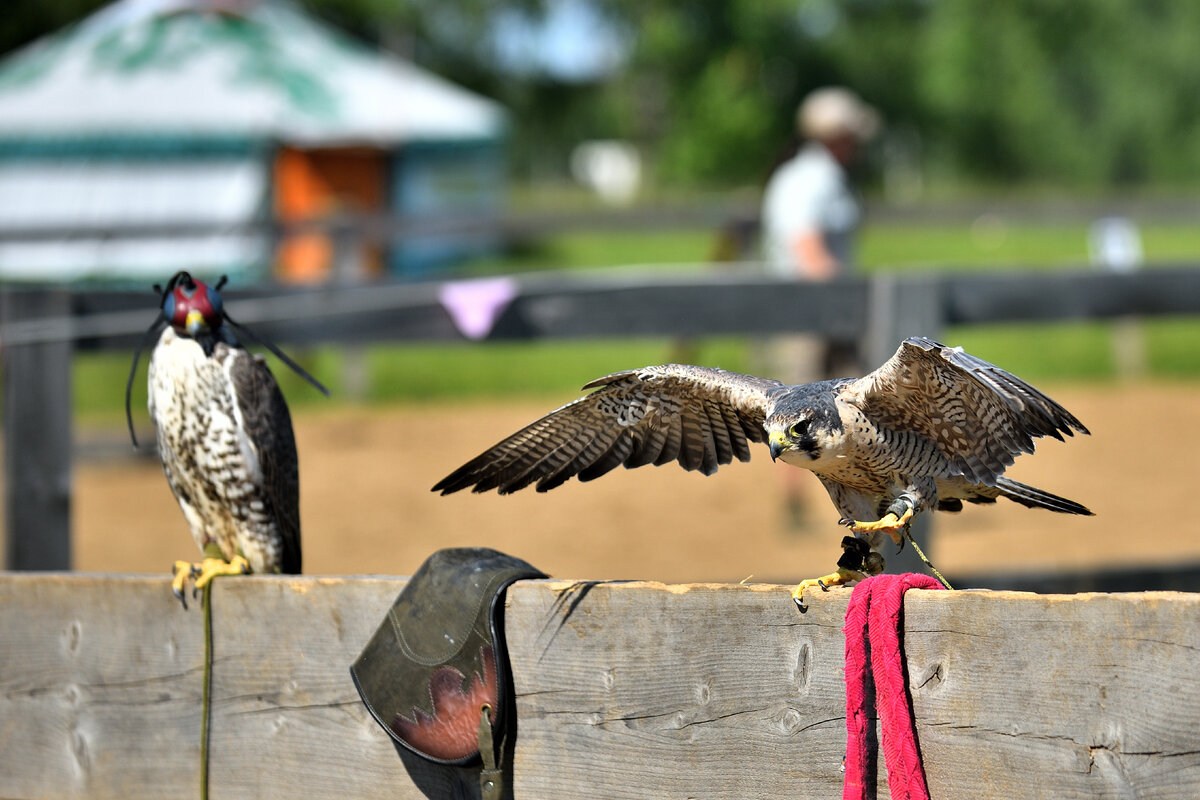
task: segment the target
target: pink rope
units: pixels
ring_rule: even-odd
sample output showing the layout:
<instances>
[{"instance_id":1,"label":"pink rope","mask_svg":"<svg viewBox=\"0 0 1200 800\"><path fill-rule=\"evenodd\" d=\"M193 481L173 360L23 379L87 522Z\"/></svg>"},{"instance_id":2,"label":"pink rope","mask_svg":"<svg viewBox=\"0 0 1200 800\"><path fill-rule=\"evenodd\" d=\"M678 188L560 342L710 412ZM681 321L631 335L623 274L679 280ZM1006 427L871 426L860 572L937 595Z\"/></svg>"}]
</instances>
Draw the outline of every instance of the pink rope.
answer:
<instances>
[{"instance_id":1,"label":"pink rope","mask_svg":"<svg viewBox=\"0 0 1200 800\"><path fill-rule=\"evenodd\" d=\"M876 703L882 724L882 741L886 762L890 794L893 800L930 800L917 744L908 692L905 683L900 631L903 596L908 589L942 589L942 585L931 576L909 573L902 575L878 575L862 580L854 590L844 619L847 740L843 800L865 800L868 796L866 781L868 756L867 733L871 722L866 705L867 683L867 646L869 641L871 666L876 692Z\"/></svg>"}]
</instances>

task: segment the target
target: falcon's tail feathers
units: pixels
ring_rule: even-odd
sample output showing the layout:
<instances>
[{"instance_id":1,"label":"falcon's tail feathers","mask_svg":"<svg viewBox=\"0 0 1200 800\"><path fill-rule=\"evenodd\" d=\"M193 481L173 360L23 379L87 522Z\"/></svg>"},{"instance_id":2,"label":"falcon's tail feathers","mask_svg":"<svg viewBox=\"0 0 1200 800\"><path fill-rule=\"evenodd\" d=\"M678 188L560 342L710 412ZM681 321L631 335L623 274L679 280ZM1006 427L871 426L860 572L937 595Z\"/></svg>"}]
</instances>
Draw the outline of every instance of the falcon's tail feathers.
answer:
<instances>
[{"instance_id":1,"label":"falcon's tail feathers","mask_svg":"<svg viewBox=\"0 0 1200 800\"><path fill-rule=\"evenodd\" d=\"M1000 490L1001 495L1022 505L1033 508L1041 508L1061 513L1091 516L1095 513L1081 504L1020 482L1001 476L995 481L995 487Z\"/></svg>"}]
</instances>

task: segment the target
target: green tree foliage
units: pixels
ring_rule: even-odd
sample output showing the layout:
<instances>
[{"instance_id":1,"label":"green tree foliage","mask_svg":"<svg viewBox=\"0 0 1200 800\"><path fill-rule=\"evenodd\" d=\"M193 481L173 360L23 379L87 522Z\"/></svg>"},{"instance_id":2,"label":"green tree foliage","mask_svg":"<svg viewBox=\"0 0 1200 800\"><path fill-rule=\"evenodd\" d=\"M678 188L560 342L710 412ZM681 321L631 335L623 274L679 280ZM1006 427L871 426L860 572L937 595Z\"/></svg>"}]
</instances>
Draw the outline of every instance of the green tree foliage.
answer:
<instances>
[{"instance_id":1,"label":"green tree foliage","mask_svg":"<svg viewBox=\"0 0 1200 800\"><path fill-rule=\"evenodd\" d=\"M883 112L889 126L881 153L919 152L922 170L933 181L1042 184L1093 189L1115 186L1188 185L1200 178L1200 63L1195 54L1200 4L1191 0L1009 0L999 3L988 0L589 0L631 43L627 64L607 79L576 83L538 72L508 73L498 68L493 30L499 14L524 13L536 18L558 0L295 0L330 21L505 104L512 113L513 155L520 174L536 177L565 167L570 149L583 138L622 137L639 144L660 182L683 185L758 184L792 138L795 107L810 89L834 83L851 86ZM6 0L0 52L10 50L102 6L103 0Z\"/></svg>"},{"instance_id":2,"label":"green tree foliage","mask_svg":"<svg viewBox=\"0 0 1200 800\"><path fill-rule=\"evenodd\" d=\"M626 74L618 78L616 90L637 94L640 112L629 133L655 157L660 177L667 182L702 183L742 183L759 180L791 137L793 110L806 76L830 77L819 48L796 48L802 35L794 4L770 0L758 2L724 2L720 0L685 0L643 3L612 0L608 7L613 17L626 18L635 34L633 55Z\"/></svg>"},{"instance_id":3,"label":"green tree foliage","mask_svg":"<svg viewBox=\"0 0 1200 800\"><path fill-rule=\"evenodd\" d=\"M907 120L913 59L906 45L923 3L919 0L893 0L889 2L839 2L835 0L608 0L606 7L614 16L635 19L636 43L626 82L635 89L647 83L661 85L660 104L642 125L643 142L656 156L662 179L690 183L761 183L769 170L795 144L794 111L806 92L837 82L853 86L894 120Z\"/></svg>"},{"instance_id":4,"label":"green tree foliage","mask_svg":"<svg viewBox=\"0 0 1200 800\"><path fill-rule=\"evenodd\" d=\"M10 52L87 15L106 4L106 0L56 0L50 3L43 0L6 0L0 13L0 55Z\"/></svg>"},{"instance_id":5,"label":"green tree foliage","mask_svg":"<svg viewBox=\"0 0 1200 800\"><path fill-rule=\"evenodd\" d=\"M1028 182L1087 187L1191 182L1200 177L1200 64L1193 41L1200 24L1200 4L1181 0L1116 0L1085 4L1072 0L798 0L605 0L605 8L638 31L627 83L635 87L649 82L664 86L658 116L643 128L647 145L657 150L663 177L692 182L741 182L769 161L790 133L795 106L807 91L832 82L851 86L884 112L891 134L917 132L926 172L958 181Z\"/></svg>"},{"instance_id":6,"label":"green tree foliage","mask_svg":"<svg viewBox=\"0 0 1200 800\"><path fill-rule=\"evenodd\" d=\"M930 5L922 21L923 59L917 74L923 131L941 167L976 177L1058 182L1079 185L1110 185L1194 181L1200 174L1197 157L1200 62L1194 55L1194 33L1200 29L1200 5L1187 2L1136 2L1077 3L1070 0L1018 0L989 6L985 14L977 0L944 0Z\"/></svg>"}]
</instances>

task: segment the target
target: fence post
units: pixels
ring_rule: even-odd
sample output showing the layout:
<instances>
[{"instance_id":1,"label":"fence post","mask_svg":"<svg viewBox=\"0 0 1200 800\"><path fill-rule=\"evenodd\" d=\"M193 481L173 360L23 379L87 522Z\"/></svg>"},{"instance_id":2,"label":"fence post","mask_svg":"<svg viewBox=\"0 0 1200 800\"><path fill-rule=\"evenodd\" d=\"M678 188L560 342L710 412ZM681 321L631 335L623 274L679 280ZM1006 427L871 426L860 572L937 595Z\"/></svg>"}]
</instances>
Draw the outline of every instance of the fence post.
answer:
<instances>
[{"instance_id":1,"label":"fence post","mask_svg":"<svg viewBox=\"0 0 1200 800\"><path fill-rule=\"evenodd\" d=\"M945 318L940 278L933 275L899 276L892 274L880 274L871 277L868 286L868 308L867 321L860 347L867 369L874 369L891 357L905 338L920 335L938 338ZM911 545L898 553L884 552L888 573L927 572ZM934 558L932 543L932 512L918 516L911 527L912 537L930 558Z\"/></svg>"},{"instance_id":2,"label":"fence post","mask_svg":"<svg viewBox=\"0 0 1200 800\"><path fill-rule=\"evenodd\" d=\"M12 570L68 570L71 566L70 514L71 476L71 396L70 373L72 343L68 335L53 341L11 345L1 341L4 391L4 442L5 474L6 568ZM68 318L71 312L70 293L64 290L41 290L33 291L6 291L0 294L0 319L7 323L40 318Z\"/></svg>"}]
</instances>

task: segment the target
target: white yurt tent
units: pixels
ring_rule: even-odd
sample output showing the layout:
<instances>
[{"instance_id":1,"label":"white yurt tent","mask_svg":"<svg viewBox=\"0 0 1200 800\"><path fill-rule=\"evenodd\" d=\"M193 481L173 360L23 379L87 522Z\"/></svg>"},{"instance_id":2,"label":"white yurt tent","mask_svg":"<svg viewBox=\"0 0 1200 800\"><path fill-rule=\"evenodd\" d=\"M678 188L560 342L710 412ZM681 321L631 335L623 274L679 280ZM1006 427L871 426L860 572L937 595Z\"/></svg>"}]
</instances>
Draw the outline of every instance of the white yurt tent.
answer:
<instances>
[{"instance_id":1,"label":"white yurt tent","mask_svg":"<svg viewBox=\"0 0 1200 800\"><path fill-rule=\"evenodd\" d=\"M499 200L503 179L500 158L506 118L500 107L396 57L368 48L280 0L118 0L95 14L0 61L0 279L42 281L86 278L163 279L178 268L261 275L272 268L296 280L322 279L332 266L331 243L320 233L276 243L258 223L284 222L342 212L487 213ZM372 268L412 273L456 255L471 244L459 241L398 242L373 254ZM172 235L154 238L102 235L106 228L170 226Z\"/></svg>"}]
</instances>

